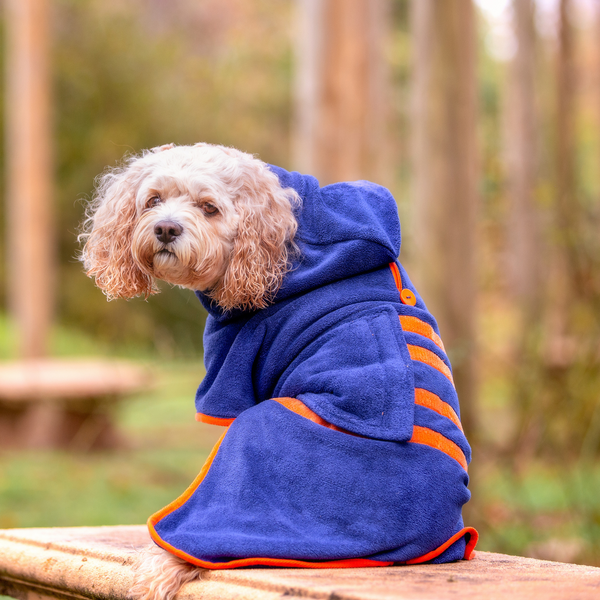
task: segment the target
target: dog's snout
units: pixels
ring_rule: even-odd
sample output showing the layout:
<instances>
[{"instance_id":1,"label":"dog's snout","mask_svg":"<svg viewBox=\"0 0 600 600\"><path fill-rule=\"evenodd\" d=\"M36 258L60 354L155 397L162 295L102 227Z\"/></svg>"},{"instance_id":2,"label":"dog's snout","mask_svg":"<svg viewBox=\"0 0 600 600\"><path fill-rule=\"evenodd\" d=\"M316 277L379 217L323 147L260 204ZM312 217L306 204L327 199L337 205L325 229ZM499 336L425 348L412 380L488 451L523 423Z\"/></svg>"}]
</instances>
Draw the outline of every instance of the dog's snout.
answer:
<instances>
[{"instance_id":1,"label":"dog's snout","mask_svg":"<svg viewBox=\"0 0 600 600\"><path fill-rule=\"evenodd\" d=\"M183 230L182 226L172 221L163 220L157 223L154 228L154 232L158 240L165 244L169 243L182 234Z\"/></svg>"}]
</instances>

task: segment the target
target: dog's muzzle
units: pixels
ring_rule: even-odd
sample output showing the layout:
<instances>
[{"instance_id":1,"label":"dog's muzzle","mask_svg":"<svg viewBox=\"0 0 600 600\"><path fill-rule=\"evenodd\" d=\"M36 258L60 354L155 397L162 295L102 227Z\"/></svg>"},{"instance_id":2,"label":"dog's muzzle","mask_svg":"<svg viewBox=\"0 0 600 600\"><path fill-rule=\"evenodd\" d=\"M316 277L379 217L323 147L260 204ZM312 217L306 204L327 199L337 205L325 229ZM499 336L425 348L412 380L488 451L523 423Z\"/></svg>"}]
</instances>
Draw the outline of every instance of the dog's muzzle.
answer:
<instances>
[{"instance_id":1,"label":"dog's muzzle","mask_svg":"<svg viewBox=\"0 0 600 600\"><path fill-rule=\"evenodd\" d=\"M173 241L183 233L183 227L172 221L164 220L157 223L154 227L154 233L159 241L166 245Z\"/></svg>"}]
</instances>

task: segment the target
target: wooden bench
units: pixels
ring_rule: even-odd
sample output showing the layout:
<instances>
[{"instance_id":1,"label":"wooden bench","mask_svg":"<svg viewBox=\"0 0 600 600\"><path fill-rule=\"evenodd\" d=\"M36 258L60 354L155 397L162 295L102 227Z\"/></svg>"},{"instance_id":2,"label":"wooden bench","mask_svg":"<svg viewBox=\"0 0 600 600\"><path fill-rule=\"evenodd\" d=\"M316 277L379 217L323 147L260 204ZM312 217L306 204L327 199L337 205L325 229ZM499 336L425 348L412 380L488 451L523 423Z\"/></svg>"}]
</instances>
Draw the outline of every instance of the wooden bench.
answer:
<instances>
[{"instance_id":1,"label":"wooden bench","mask_svg":"<svg viewBox=\"0 0 600 600\"><path fill-rule=\"evenodd\" d=\"M120 447L121 440L114 424L113 413L118 402L126 396L148 388L150 378L146 370L136 365L123 361L60 359L39 359L24 361L5 362L0 364L0 448L60 448L80 451Z\"/></svg>"},{"instance_id":2,"label":"wooden bench","mask_svg":"<svg viewBox=\"0 0 600 600\"><path fill-rule=\"evenodd\" d=\"M201 572L201 579L184 586L178 596L178 600L272 600L284 598L308 598L328 600L449 600L468 599L491 600L598 600L600 596L600 568L574 565L482 552L478 552L474 560L441 565L425 565L354 569L317 569L257 568ZM0 530L0 593L22 600L45 600L49 598L115 600L125 599L132 580L131 566L136 550L150 541L145 526L112 527L53 528Z\"/></svg>"}]
</instances>

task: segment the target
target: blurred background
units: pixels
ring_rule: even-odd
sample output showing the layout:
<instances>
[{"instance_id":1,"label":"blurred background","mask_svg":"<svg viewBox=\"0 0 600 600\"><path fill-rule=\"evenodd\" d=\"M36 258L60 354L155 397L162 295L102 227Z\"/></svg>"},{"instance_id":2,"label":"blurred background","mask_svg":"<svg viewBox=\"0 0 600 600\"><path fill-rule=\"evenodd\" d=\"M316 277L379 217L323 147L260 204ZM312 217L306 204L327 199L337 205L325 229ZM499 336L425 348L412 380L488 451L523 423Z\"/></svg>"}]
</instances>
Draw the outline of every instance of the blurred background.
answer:
<instances>
[{"instance_id":1,"label":"blurred background","mask_svg":"<svg viewBox=\"0 0 600 600\"><path fill-rule=\"evenodd\" d=\"M267 162L313 174L322 183L365 178L389 186L397 201L403 227L402 261L437 320L453 365L465 426L475 454L470 469L472 496L464 520L481 531L480 549L600 566L600 31L600 4L594 0L165 0L4 0L1 24L3 130L0 286L0 528L141 523L181 493L194 478L220 432L194 421L194 391L203 377L202 336L205 313L191 292L167 286L155 298L109 302L81 270L76 236L96 176L127 154L165 143L190 144L201 141L235 146Z\"/></svg>"}]
</instances>

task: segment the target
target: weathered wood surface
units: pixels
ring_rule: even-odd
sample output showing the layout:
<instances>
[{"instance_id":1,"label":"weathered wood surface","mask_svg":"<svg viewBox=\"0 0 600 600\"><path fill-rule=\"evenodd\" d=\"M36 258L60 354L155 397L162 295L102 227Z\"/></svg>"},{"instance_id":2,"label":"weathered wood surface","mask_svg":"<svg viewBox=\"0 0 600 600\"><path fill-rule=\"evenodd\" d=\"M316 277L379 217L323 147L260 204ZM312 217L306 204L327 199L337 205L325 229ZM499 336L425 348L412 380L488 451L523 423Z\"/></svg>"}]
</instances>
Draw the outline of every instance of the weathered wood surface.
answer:
<instances>
[{"instance_id":1,"label":"weathered wood surface","mask_svg":"<svg viewBox=\"0 0 600 600\"><path fill-rule=\"evenodd\" d=\"M146 370L128 362L118 361L79 359L38 359L36 360L5 362L0 364L0 400L5 402L12 401L72 399L82 399L113 395L124 395L145 388L150 378Z\"/></svg>"},{"instance_id":2,"label":"weathered wood surface","mask_svg":"<svg viewBox=\"0 0 600 600\"><path fill-rule=\"evenodd\" d=\"M595 600L600 597L600 568L574 565L482 552L478 552L474 560L442 565L426 565L355 569L267 569L257 568L217 571L202 571L200 580L183 587L177 600L205 599L270 600L277 598L307 598L335 600L382 600L395 598L401 600L439 600L463 598L487 600L505 599L516 600ZM109 600L125 598L132 579L131 566L136 550L150 541L145 526L121 526L117 527L24 529L0 530L0 593L24 600L33 600L48 597Z\"/></svg>"}]
</instances>

